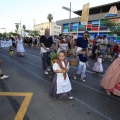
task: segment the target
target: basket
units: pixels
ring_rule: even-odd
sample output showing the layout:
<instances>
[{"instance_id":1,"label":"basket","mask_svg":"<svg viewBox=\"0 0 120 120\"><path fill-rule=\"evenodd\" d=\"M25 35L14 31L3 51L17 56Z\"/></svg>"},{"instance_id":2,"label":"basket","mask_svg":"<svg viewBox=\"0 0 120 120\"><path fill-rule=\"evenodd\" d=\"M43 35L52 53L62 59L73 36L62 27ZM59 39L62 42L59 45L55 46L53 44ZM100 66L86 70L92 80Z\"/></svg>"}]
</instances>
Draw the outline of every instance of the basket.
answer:
<instances>
[{"instance_id":1,"label":"basket","mask_svg":"<svg viewBox=\"0 0 120 120\"><path fill-rule=\"evenodd\" d=\"M70 59L70 66L77 66L78 62L78 60L76 59Z\"/></svg>"},{"instance_id":2,"label":"basket","mask_svg":"<svg viewBox=\"0 0 120 120\"><path fill-rule=\"evenodd\" d=\"M65 54L66 57L70 57L72 55L68 53Z\"/></svg>"}]
</instances>

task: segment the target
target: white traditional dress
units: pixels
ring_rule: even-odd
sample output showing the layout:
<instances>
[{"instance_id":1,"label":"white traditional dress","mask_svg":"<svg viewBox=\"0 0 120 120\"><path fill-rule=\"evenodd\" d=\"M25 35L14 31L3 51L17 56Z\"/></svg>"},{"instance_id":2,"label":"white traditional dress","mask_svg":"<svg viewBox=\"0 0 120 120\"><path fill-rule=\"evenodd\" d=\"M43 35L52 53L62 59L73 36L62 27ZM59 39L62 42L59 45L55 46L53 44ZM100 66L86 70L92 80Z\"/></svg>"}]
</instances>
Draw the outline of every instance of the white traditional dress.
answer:
<instances>
[{"instance_id":1,"label":"white traditional dress","mask_svg":"<svg viewBox=\"0 0 120 120\"><path fill-rule=\"evenodd\" d=\"M102 59L103 58L98 58L96 63L94 65L93 70L96 72L103 72Z\"/></svg>"},{"instance_id":2,"label":"white traditional dress","mask_svg":"<svg viewBox=\"0 0 120 120\"><path fill-rule=\"evenodd\" d=\"M72 89L70 81L67 72L66 75L66 79L64 79L63 73L56 73L56 75L54 76L52 84L50 90L50 96L54 97L55 98L60 98L67 97L71 96L71 91ZM53 70L61 70L61 69L58 64L59 63L54 63L53 66ZM62 64L64 68L65 66L64 62L63 61ZM68 66L67 67L68 69Z\"/></svg>"},{"instance_id":3,"label":"white traditional dress","mask_svg":"<svg viewBox=\"0 0 120 120\"><path fill-rule=\"evenodd\" d=\"M61 40L59 44L58 51L57 49L57 54L63 49L59 48L61 47L65 50L69 49L68 48L68 44L65 40Z\"/></svg>"},{"instance_id":4,"label":"white traditional dress","mask_svg":"<svg viewBox=\"0 0 120 120\"><path fill-rule=\"evenodd\" d=\"M21 56L24 56L25 52L25 50L23 46L23 40L21 39L22 40L17 40L17 54Z\"/></svg>"}]
</instances>

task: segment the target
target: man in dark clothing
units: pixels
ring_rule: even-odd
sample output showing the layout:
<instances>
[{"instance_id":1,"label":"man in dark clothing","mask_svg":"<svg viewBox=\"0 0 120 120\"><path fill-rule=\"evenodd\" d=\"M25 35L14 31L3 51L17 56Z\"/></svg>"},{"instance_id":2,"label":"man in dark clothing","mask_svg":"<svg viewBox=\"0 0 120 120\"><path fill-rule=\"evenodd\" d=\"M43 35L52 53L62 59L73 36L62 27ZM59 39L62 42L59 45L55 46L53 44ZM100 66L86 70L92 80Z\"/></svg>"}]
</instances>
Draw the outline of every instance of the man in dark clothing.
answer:
<instances>
[{"instance_id":1,"label":"man in dark clothing","mask_svg":"<svg viewBox=\"0 0 120 120\"><path fill-rule=\"evenodd\" d=\"M50 52L51 46L54 50L55 49L54 42L53 44L53 39L50 35L50 31L47 27L47 29L45 29L45 35L42 35L40 38L41 51L42 57L42 63L43 69L46 75L47 74L49 73L47 72L51 70L47 67L50 66Z\"/></svg>"},{"instance_id":2,"label":"man in dark clothing","mask_svg":"<svg viewBox=\"0 0 120 120\"><path fill-rule=\"evenodd\" d=\"M83 37L78 37L76 43L75 49L75 53L77 53L83 49L84 47L87 51L88 53L88 40L89 32L85 31L83 35Z\"/></svg>"}]
</instances>

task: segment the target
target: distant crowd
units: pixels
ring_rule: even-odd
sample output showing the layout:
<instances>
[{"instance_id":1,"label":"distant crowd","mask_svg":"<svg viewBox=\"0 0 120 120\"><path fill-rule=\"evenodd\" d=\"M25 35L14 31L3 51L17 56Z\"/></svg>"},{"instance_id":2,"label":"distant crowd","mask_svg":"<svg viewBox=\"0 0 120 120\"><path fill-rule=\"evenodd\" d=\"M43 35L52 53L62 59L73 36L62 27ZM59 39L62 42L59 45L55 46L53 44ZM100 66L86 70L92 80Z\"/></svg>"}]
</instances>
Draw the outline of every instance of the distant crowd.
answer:
<instances>
[{"instance_id":1,"label":"distant crowd","mask_svg":"<svg viewBox=\"0 0 120 120\"><path fill-rule=\"evenodd\" d=\"M119 53L120 49L120 45L112 39L111 41L111 39L106 37L106 35L100 36L102 37L94 35L94 40L90 40L90 38L88 38L88 52L89 56L93 58L93 59L97 58L98 54L98 53L102 53L103 57L103 61L104 63L104 59L110 56L111 57L113 58L111 60L112 62ZM65 39L68 44L68 48L70 53L74 55L75 55L75 50L76 42L77 38L75 38L72 36L69 37L69 35L65 35L60 34L59 36L53 36L53 41L57 49L59 45L59 41L62 39ZM29 46L29 47L33 46L36 47L40 47L40 36L38 37L23 37L22 40L23 38L23 43L25 46ZM7 40L5 41L12 40L12 45L15 49L16 45L17 37L9 37L11 38L1 39L2 40ZM62 35L62 37L60 36Z\"/></svg>"}]
</instances>

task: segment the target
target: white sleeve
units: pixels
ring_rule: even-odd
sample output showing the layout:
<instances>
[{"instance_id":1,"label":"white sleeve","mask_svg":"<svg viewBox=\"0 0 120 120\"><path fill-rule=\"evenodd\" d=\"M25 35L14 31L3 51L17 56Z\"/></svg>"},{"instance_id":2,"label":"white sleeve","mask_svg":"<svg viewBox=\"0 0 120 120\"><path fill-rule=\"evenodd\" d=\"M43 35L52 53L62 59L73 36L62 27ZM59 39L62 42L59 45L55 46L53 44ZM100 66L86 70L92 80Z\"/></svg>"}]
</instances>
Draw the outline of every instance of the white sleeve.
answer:
<instances>
[{"instance_id":1,"label":"white sleeve","mask_svg":"<svg viewBox=\"0 0 120 120\"><path fill-rule=\"evenodd\" d=\"M102 62L102 59L100 58L99 57L97 61L100 63Z\"/></svg>"},{"instance_id":2,"label":"white sleeve","mask_svg":"<svg viewBox=\"0 0 120 120\"><path fill-rule=\"evenodd\" d=\"M58 70L58 66L59 67L57 63L54 63L53 66L53 70Z\"/></svg>"},{"instance_id":3,"label":"white sleeve","mask_svg":"<svg viewBox=\"0 0 120 120\"><path fill-rule=\"evenodd\" d=\"M68 62L67 68L69 68L69 64Z\"/></svg>"},{"instance_id":4,"label":"white sleeve","mask_svg":"<svg viewBox=\"0 0 120 120\"><path fill-rule=\"evenodd\" d=\"M106 44L108 44L108 40L106 38L105 43Z\"/></svg>"}]
</instances>

